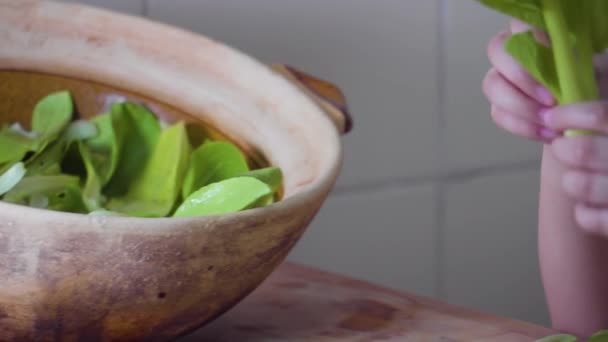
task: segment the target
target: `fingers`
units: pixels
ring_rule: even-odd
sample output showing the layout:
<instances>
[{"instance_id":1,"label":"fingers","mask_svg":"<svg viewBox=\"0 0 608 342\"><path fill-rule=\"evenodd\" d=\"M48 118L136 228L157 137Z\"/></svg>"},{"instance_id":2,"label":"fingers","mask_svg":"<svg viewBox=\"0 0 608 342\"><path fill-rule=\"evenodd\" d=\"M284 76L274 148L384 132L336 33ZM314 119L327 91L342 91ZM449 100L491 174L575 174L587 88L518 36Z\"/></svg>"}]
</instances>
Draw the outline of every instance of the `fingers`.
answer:
<instances>
[{"instance_id":1,"label":"fingers","mask_svg":"<svg viewBox=\"0 0 608 342\"><path fill-rule=\"evenodd\" d=\"M562 138L554 140L551 147L554 155L560 162L570 168L584 170L592 172L603 172L608 173L608 138L600 137L580 136L582 137L574 137Z\"/></svg>"},{"instance_id":2,"label":"fingers","mask_svg":"<svg viewBox=\"0 0 608 342\"><path fill-rule=\"evenodd\" d=\"M531 28L520 21L513 20L509 31L502 32L492 38L488 45L488 56L493 67L489 70L483 80L482 87L484 93L492 105L492 118L500 127L513 134L533 140L549 142L558 136L554 131L543 126L539 114L541 110L555 105L556 101L550 92L532 77L504 48L506 41L513 32L527 31Z\"/></svg>"},{"instance_id":3,"label":"fingers","mask_svg":"<svg viewBox=\"0 0 608 342\"><path fill-rule=\"evenodd\" d=\"M484 93L490 102L495 106L506 110L511 113L515 113L523 117L530 119L541 119L537 116L545 107L525 94L501 75L496 69L492 68L486 75L483 82L483 89Z\"/></svg>"},{"instance_id":4,"label":"fingers","mask_svg":"<svg viewBox=\"0 0 608 342\"><path fill-rule=\"evenodd\" d=\"M575 171L568 171L563 175L562 182L563 188L570 197L578 202L604 206L608 206L608 176L600 174L595 174L587 172Z\"/></svg>"},{"instance_id":5,"label":"fingers","mask_svg":"<svg viewBox=\"0 0 608 342\"><path fill-rule=\"evenodd\" d=\"M510 24L510 30L512 33L516 33L525 32L531 30L532 28L530 25L520 20L516 19L511 19Z\"/></svg>"},{"instance_id":6,"label":"fingers","mask_svg":"<svg viewBox=\"0 0 608 342\"><path fill-rule=\"evenodd\" d=\"M571 129L576 129L589 130L600 133L608 134L608 102L604 101L596 101L560 106L543 110L539 114L543 124L555 130L560 131Z\"/></svg>"},{"instance_id":7,"label":"fingers","mask_svg":"<svg viewBox=\"0 0 608 342\"><path fill-rule=\"evenodd\" d=\"M602 235L608 238L608 138L599 136L587 136L583 137L571 137L555 139L551 146L553 155L566 167L561 179L561 186L566 195L576 203L575 210L575 218L580 228L589 233Z\"/></svg>"},{"instance_id":8,"label":"fingers","mask_svg":"<svg viewBox=\"0 0 608 342\"><path fill-rule=\"evenodd\" d=\"M529 139L546 142L548 142L559 136L556 132L543 126L540 113L546 108L538 102L532 99L521 91L500 74L496 69L492 68L486 75L483 82L483 92L492 104L492 109L491 114L494 121L501 128L513 134Z\"/></svg>"},{"instance_id":9,"label":"fingers","mask_svg":"<svg viewBox=\"0 0 608 342\"><path fill-rule=\"evenodd\" d=\"M513 85L521 92L530 98L546 106L551 106L555 104L555 100L551 93L543 86L534 79L504 48L505 42L511 34L505 30L494 37L489 41L487 52L489 59L495 70Z\"/></svg>"},{"instance_id":10,"label":"fingers","mask_svg":"<svg viewBox=\"0 0 608 342\"><path fill-rule=\"evenodd\" d=\"M577 204L575 208L575 218L580 227L585 231L591 234L600 235L608 238L608 208L600 208L585 204Z\"/></svg>"},{"instance_id":11,"label":"fingers","mask_svg":"<svg viewBox=\"0 0 608 342\"><path fill-rule=\"evenodd\" d=\"M512 134L529 139L538 141L549 142L558 137L559 135L555 132L539 125L532 120L508 112L499 108L492 106L491 116L495 123L500 127Z\"/></svg>"}]
</instances>

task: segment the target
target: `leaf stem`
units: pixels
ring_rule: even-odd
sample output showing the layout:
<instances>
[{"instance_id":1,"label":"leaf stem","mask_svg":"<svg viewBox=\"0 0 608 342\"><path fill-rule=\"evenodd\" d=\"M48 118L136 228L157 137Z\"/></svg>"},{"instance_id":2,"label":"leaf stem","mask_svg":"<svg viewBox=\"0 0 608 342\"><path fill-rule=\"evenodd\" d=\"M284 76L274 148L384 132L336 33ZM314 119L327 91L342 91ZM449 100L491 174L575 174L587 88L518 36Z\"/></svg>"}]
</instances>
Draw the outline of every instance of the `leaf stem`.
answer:
<instances>
[{"instance_id":1,"label":"leaf stem","mask_svg":"<svg viewBox=\"0 0 608 342\"><path fill-rule=\"evenodd\" d=\"M560 104L569 104L597 99L600 95L594 80L592 57L592 46L589 34L589 26L586 21L576 21L580 27L569 28L575 32L570 32L563 7L562 1L554 0L542 0L543 15L554 53L555 64L561 91ZM577 130L567 130L566 136L594 134L592 132ZM576 47L572 38L573 34L576 39Z\"/></svg>"}]
</instances>

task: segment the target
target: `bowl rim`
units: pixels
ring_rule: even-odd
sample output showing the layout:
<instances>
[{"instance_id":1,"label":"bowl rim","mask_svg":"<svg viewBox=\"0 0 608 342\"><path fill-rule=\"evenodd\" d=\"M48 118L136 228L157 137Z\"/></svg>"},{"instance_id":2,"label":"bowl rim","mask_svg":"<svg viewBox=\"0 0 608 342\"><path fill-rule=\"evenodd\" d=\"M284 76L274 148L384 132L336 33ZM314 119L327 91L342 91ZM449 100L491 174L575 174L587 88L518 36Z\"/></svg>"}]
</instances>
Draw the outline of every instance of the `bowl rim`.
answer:
<instances>
[{"instance_id":1,"label":"bowl rim","mask_svg":"<svg viewBox=\"0 0 608 342\"><path fill-rule=\"evenodd\" d=\"M183 28L155 21L151 19L81 4L66 3L46 0L0 0L0 42L3 35L11 40L11 30L16 30L20 34L39 34L45 24L44 22L37 27L32 26L35 22L55 19L59 12L67 13L65 25L76 26L87 18L91 18L101 21L112 21L131 30L164 32L166 43L168 38L190 42L196 42L199 50L212 49L231 58L231 63L241 63L243 68L248 68L265 77L285 95L290 97L293 101L307 106L307 114L319 124L321 133L328 144L323 152L328 154L324 167L312 181L288 196L266 207L249 209L233 213L192 217L170 217L152 218L125 216L99 216L42 209L8 203L0 201L0 211L11 211L25 216L40 215L53 219L78 222L95 219L102 220L108 223L117 222L149 223L153 221L160 223L205 222L262 217L275 213L279 213L310 205L316 201L322 202L334 186L343 162L342 144L340 138L340 133L322 108L296 86L274 71L268 66L236 48ZM106 82L110 76L103 80L89 75L83 78L59 71L55 73L51 70L53 66L39 64L27 66L32 61L24 61L4 54L0 50L0 70L32 71L76 78L85 81L91 81L113 86L117 82ZM103 32L101 36L86 36L79 39L86 39L85 46L99 43L93 40L109 36ZM30 42L19 41L22 36L16 40L15 44L46 44L33 38ZM49 35L59 32L66 27L57 27ZM15 20L27 18L27 22L16 24ZM162 232L165 225L161 224L156 227ZM6 25L2 25L3 17L8 20ZM78 72L78 68L72 67L72 73ZM142 95L149 96L147 92L143 90ZM137 42L137 36L130 41Z\"/></svg>"}]
</instances>

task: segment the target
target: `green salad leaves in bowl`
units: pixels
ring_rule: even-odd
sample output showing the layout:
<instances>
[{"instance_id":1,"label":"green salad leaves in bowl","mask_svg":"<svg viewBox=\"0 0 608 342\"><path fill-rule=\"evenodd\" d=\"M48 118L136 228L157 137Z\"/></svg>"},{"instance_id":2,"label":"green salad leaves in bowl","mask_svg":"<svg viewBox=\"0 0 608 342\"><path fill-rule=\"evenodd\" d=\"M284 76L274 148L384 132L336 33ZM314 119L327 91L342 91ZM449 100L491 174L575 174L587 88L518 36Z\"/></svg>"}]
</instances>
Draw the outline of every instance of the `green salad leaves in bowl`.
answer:
<instances>
[{"instance_id":1,"label":"green salad leaves in bowl","mask_svg":"<svg viewBox=\"0 0 608 342\"><path fill-rule=\"evenodd\" d=\"M234 143L204 137L201 142L190 136L185 122L181 120L170 124L163 122L143 105L129 101L112 102L107 112L88 119L76 119L73 99L69 91L60 91L46 96L35 105L31 119L31 130L27 130L18 122L6 124L0 132L0 148L5 152L0 158L0 194L2 201L39 208L94 215L125 215L141 217L178 217L225 214L272 204L282 183L282 172L278 167L252 168L243 152Z\"/></svg>"}]
</instances>

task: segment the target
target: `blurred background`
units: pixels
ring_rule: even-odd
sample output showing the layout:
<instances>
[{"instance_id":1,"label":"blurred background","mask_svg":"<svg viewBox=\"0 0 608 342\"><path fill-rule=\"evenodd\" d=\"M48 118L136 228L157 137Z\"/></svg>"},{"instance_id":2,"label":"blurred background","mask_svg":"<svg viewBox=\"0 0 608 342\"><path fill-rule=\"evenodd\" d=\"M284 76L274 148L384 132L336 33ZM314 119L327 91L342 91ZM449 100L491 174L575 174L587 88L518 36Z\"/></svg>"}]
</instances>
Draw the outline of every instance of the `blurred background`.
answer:
<instances>
[{"instance_id":1,"label":"blurred background","mask_svg":"<svg viewBox=\"0 0 608 342\"><path fill-rule=\"evenodd\" d=\"M536 253L536 226L540 146L507 135L494 126L489 115L489 107L480 90L482 79L489 66L486 56L486 45L489 38L507 26L508 19L486 9L473 0L73 0L144 16L201 33L229 44L265 62L287 63L338 84L346 93L355 121L355 130L344 139L345 155L344 169L334 192L302 240L290 256L290 260L475 309L541 324L548 324Z\"/></svg>"}]
</instances>

